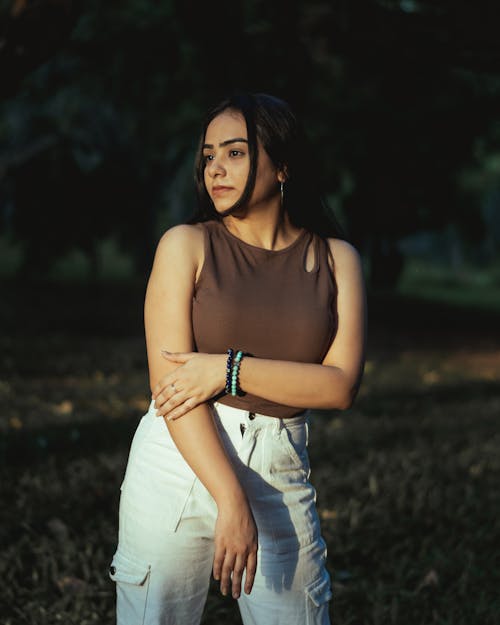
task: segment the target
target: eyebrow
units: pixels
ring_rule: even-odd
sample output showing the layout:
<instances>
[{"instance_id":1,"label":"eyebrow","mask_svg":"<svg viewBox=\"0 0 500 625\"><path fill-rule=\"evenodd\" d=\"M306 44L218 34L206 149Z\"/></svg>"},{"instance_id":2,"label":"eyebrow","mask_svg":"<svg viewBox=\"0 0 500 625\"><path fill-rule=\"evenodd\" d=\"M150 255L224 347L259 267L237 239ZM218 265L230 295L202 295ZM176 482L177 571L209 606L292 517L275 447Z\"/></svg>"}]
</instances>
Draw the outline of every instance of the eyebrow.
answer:
<instances>
[{"instance_id":1,"label":"eyebrow","mask_svg":"<svg viewBox=\"0 0 500 625\"><path fill-rule=\"evenodd\" d=\"M239 142L243 142L248 144L248 140L244 138L240 137L236 138L229 139L220 143L219 142L219 147L223 147L230 144ZM214 148L214 144L204 144L202 149L212 149Z\"/></svg>"}]
</instances>

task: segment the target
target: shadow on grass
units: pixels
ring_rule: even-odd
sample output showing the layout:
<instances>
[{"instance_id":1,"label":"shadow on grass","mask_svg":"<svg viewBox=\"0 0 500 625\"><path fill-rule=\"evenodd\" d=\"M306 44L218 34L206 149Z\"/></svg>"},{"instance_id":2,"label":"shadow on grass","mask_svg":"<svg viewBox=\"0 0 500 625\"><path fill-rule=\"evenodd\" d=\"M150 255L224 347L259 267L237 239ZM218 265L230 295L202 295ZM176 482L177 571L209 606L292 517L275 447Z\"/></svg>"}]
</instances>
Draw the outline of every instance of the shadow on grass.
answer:
<instances>
[{"instance_id":1,"label":"shadow on grass","mask_svg":"<svg viewBox=\"0 0 500 625\"><path fill-rule=\"evenodd\" d=\"M92 421L60 425L48 425L23 431L10 431L2 435L0 442L0 465L33 464L44 460L50 455L56 454L62 458L69 457L85 456L91 453L128 449L135 430L142 415L112 419L99 415ZM468 402L482 402L500 397L500 384L496 382L471 381L466 384L441 386L419 391L399 389L395 391L373 391L356 401L355 412L370 418L388 418L395 421L394 428L399 417L406 417L411 414L422 415L430 406L437 410L441 404L449 411L449 404L464 404ZM320 412L320 421L326 424L336 413ZM423 425L419 420L419 428ZM350 413L344 413L348 418Z\"/></svg>"},{"instance_id":2,"label":"shadow on grass","mask_svg":"<svg viewBox=\"0 0 500 625\"><path fill-rule=\"evenodd\" d=\"M357 411L373 417L384 415L397 416L397 411L389 409L391 405L397 406L399 411L402 406L407 406L414 411L419 411L429 405L434 405L478 401L483 401L500 397L500 382L479 380L481 381L467 381L467 383L438 385L425 389L420 390L400 388L389 390L385 389L380 391L373 390L368 394L359 398L356 402Z\"/></svg>"},{"instance_id":3,"label":"shadow on grass","mask_svg":"<svg viewBox=\"0 0 500 625\"><path fill-rule=\"evenodd\" d=\"M490 380L443 381L424 387L416 365L398 368L399 359L379 387L375 376L350 412L320 414L311 422L311 459L334 587L333 611L336 625L379 624L495 625L498 621L500 571L497 545L500 534L498 516L499 442L497 420L500 389L498 382ZM1 337L12 353L12 365L0 367L12 378L12 391L3 398L6 412L23 384L32 382L31 393L39 397L52 383L48 404L68 397L68 388L75 383L75 415L79 414L81 397L94 383L87 377L96 361L105 373L119 371L117 384L104 381L96 394L102 409L83 406L91 421L50 425L45 420L57 418L50 410L35 409L27 427L0 436L0 458L2 494L0 616L8 623L91 625L113 622L114 590L106 574L115 545L119 487L133 433L142 413L131 416L125 396L118 411L107 413L107 393L123 384L128 393L142 366L142 316L143 284L100 285L56 284L33 287L10 283L2 292L0 315ZM377 367L401 348L418 351L423 347L437 348L483 346L489 353L499 342L498 312L445 305L392 294L369 294L369 339L377 354ZM213 583L203 623L239 623L235 603L220 597ZM391 386L392 370L398 377L398 388ZM53 359L64 358L63 364L51 365ZM122 359L122 349L129 349L127 360ZM132 354L138 365L129 364Z\"/></svg>"},{"instance_id":4,"label":"shadow on grass","mask_svg":"<svg viewBox=\"0 0 500 625\"><path fill-rule=\"evenodd\" d=\"M4 434L0 440L0 466L30 465L45 461L49 456L57 455L60 459L82 457L105 451L127 450L131 443L134 432L140 419L139 417L125 418L118 420L105 420L101 417L91 422L57 425L50 425L25 431L12 431Z\"/></svg>"},{"instance_id":5,"label":"shadow on grass","mask_svg":"<svg viewBox=\"0 0 500 625\"><path fill-rule=\"evenodd\" d=\"M500 310L482 308L478 306L461 306L389 292L368 293L368 339L376 342L379 335L390 342L404 342L413 344L417 339L419 347L446 347L450 345L466 346L475 345L477 341L500 345L500 326L498 322Z\"/></svg>"}]
</instances>

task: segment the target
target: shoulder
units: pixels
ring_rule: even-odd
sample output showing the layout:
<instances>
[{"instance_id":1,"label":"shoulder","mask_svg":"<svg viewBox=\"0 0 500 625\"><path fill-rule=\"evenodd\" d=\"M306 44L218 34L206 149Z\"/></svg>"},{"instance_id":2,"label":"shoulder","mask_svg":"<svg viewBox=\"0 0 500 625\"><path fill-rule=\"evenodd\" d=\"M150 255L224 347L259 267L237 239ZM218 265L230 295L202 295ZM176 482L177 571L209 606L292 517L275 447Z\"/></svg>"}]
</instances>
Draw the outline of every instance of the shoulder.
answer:
<instances>
[{"instance_id":1,"label":"shoulder","mask_svg":"<svg viewBox=\"0 0 500 625\"><path fill-rule=\"evenodd\" d=\"M357 249L350 243L342 239L334 238L328 238L327 241L331 253L336 261L343 262L360 262L361 258Z\"/></svg>"},{"instance_id":2,"label":"shoulder","mask_svg":"<svg viewBox=\"0 0 500 625\"><path fill-rule=\"evenodd\" d=\"M168 229L161 237L157 245L152 270L152 277L161 281L172 272L184 280L196 275L203 262L204 250L204 237L203 226L198 224L190 225L181 224Z\"/></svg>"},{"instance_id":3,"label":"shoulder","mask_svg":"<svg viewBox=\"0 0 500 625\"><path fill-rule=\"evenodd\" d=\"M331 256L333 260L333 268L337 279L345 277L353 277L362 274L362 262L360 254L356 248L350 243L342 239L334 238L328 238L327 241Z\"/></svg>"},{"instance_id":4,"label":"shoulder","mask_svg":"<svg viewBox=\"0 0 500 625\"><path fill-rule=\"evenodd\" d=\"M203 242L204 233L202 224L195 224L191 225L185 224L181 224L168 229L161 237L158 244L158 249L170 248L171 247L182 248L196 246Z\"/></svg>"},{"instance_id":5,"label":"shoulder","mask_svg":"<svg viewBox=\"0 0 500 625\"><path fill-rule=\"evenodd\" d=\"M181 224L168 229L161 237L158 243L156 251L156 260L160 260L174 256L179 260L189 260L196 261L203 252L204 240L204 230L202 224L195 224L191 225L185 224Z\"/></svg>"}]
</instances>

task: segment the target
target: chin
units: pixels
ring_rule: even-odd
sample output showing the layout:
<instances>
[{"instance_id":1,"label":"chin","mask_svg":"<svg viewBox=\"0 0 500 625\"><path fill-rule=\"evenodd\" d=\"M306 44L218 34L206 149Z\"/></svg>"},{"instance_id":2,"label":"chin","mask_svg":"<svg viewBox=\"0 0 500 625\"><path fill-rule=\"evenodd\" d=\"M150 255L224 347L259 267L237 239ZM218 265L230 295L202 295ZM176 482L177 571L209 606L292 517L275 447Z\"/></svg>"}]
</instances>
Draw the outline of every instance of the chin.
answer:
<instances>
[{"instance_id":1,"label":"chin","mask_svg":"<svg viewBox=\"0 0 500 625\"><path fill-rule=\"evenodd\" d=\"M213 203L215 210L218 214L222 214L228 210L231 209L234 204L234 203L225 202L223 203L218 202L217 204Z\"/></svg>"}]
</instances>

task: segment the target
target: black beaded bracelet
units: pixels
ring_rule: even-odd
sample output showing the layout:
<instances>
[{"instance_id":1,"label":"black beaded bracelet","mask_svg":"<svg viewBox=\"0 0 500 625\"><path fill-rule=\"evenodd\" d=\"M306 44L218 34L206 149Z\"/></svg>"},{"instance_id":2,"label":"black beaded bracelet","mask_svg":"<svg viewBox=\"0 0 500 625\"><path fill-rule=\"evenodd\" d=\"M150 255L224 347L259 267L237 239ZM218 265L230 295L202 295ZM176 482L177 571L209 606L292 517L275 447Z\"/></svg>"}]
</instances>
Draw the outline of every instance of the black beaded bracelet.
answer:
<instances>
[{"instance_id":1,"label":"black beaded bracelet","mask_svg":"<svg viewBox=\"0 0 500 625\"><path fill-rule=\"evenodd\" d=\"M226 366L226 378L225 391L227 394L231 394L232 380L232 373L233 363L234 351L231 347L227 351L228 356Z\"/></svg>"}]
</instances>

